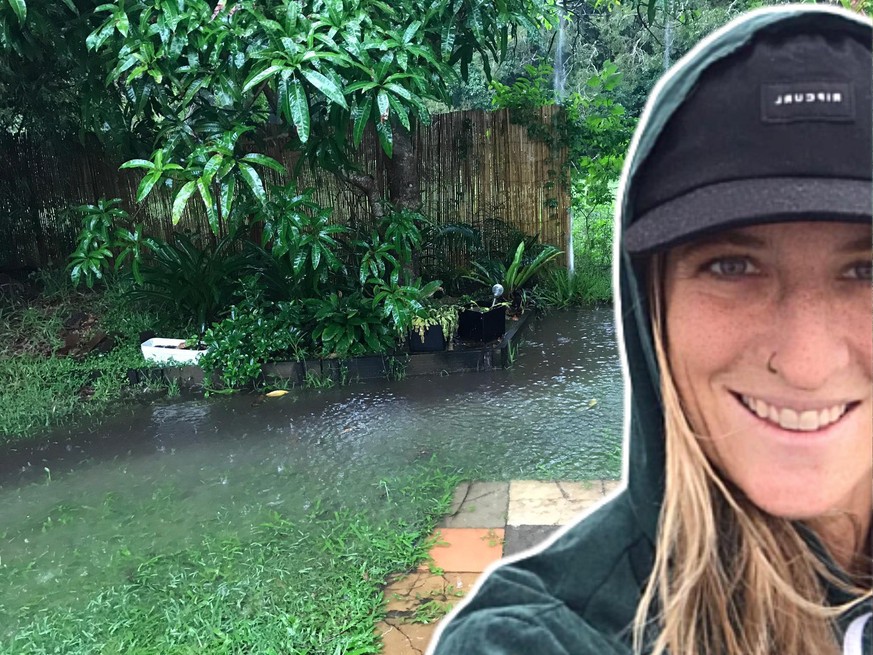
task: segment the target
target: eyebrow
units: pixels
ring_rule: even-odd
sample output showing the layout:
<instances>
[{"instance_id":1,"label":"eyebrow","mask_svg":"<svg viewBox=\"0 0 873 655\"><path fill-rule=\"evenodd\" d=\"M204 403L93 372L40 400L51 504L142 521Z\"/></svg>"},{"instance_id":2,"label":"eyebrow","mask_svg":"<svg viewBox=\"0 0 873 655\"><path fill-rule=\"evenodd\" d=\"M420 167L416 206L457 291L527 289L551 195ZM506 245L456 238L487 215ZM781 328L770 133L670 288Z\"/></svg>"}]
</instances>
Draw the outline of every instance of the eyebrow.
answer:
<instances>
[{"instance_id":1,"label":"eyebrow","mask_svg":"<svg viewBox=\"0 0 873 655\"><path fill-rule=\"evenodd\" d=\"M691 254L710 246L726 244L757 249L762 249L766 247L768 243L764 239L747 234L732 231L703 237L681 247L680 251L683 256Z\"/></svg>"},{"instance_id":2,"label":"eyebrow","mask_svg":"<svg viewBox=\"0 0 873 655\"><path fill-rule=\"evenodd\" d=\"M682 255L692 254L707 247L726 244L757 249L767 248L767 240L740 232L732 231L703 237L680 248ZM873 237L865 236L846 243L837 248L837 252L842 254L869 251L873 248Z\"/></svg>"},{"instance_id":3,"label":"eyebrow","mask_svg":"<svg viewBox=\"0 0 873 655\"><path fill-rule=\"evenodd\" d=\"M871 240L871 236L865 236L841 246L837 251L841 253L852 253L862 251L870 251L873 246L873 240Z\"/></svg>"}]
</instances>

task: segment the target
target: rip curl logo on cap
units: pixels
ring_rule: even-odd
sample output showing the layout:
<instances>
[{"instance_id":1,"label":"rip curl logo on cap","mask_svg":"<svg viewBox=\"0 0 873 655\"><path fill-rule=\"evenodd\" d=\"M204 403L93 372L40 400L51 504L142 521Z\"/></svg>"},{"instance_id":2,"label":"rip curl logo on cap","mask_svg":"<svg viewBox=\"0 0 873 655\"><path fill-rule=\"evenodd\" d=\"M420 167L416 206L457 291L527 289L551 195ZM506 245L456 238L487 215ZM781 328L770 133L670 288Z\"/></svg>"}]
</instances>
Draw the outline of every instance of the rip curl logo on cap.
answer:
<instances>
[{"instance_id":1,"label":"rip curl logo on cap","mask_svg":"<svg viewBox=\"0 0 873 655\"><path fill-rule=\"evenodd\" d=\"M805 121L853 122L855 118L855 107L852 84L840 82L806 82L786 84L764 84L761 88L762 121L768 123L783 123Z\"/></svg>"}]
</instances>

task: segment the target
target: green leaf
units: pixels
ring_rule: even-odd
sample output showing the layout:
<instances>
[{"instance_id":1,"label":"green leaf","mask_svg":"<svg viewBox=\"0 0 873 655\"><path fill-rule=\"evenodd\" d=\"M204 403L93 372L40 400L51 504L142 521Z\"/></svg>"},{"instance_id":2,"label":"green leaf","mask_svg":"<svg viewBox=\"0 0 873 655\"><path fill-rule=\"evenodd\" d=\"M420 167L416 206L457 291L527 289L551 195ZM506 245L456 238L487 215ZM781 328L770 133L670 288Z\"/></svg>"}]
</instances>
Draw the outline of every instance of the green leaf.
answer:
<instances>
[{"instance_id":1,"label":"green leaf","mask_svg":"<svg viewBox=\"0 0 873 655\"><path fill-rule=\"evenodd\" d=\"M311 253L312 269L313 271L317 270L320 263L322 254L320 246L313 248Z\"/></svg>"},{"instance_id":2,"label":"green leaf","mask_svg":"<svg viewBox=\"0 0 873 655\"><path fill-rule=\"evenodd\" d=\"M269 168L280 173L285 173L286 169L281 163L274 159L265 155L257 153L249 153L242 157L242 161L253 163Z\"/></svg>"},{"instance_id":3,"label":"green leaf","mask_svg":"<svg viewBox=\"0 0 873 655\"><path fill-rule=\"evenodd\" d=\"M242 90L244 92L248 91L270 77L283 70L283 66L275 65L271 65L250 77L245 83Z\"/></svg>"},{"instance_id":4,"label":"green leaf","mask_svg":"<svg viewBox=\"0 0 873 655\"><path fill-rule=\"evenodd\" d=\"M18 19L20 24L23 24L26 18L27 10L25 0L7 0L10 6L16 15Z\"/></svg>"},{"instance_id":5,"label":"green leaf","mask_svg":"<svg viewBox=\"0 0 873 655\"><path fill-rule=\"evenodd\" d=\"M648 2L647 15L647 19L650 24L654 22L657 6L656 0L649 0Z\"/></svg>"},{"instance_id":6,"label":"green leaf","mask_svg":"<svg viewBox=\"0 0 873 655\"><path fill-rule=\"evenodd\" d=\"M339 105L345 109L349 108L345 97L341 89L335 82L319 72L312 70L301 70L302 75L319 91L333 102Z\"/></svg>"},{"instance_id":7,"label":"green leaf","mask_svg":"<svg viewBox=\"0 0 873 655\"><path fill-rule=\"evenodd\" d=\"M296 79L292 79L289 84L288 92L291 116L293 123L297 130L297 135L301 143L307 143L310 133L310 112L306 92L301 82Z\"/></svg>"},{"instance_id":8,"label":"green leaf","mask_svg":"<svg viewBox=\"0 0 873 655\"><path fill-rule=\"evenodd\" d=\"M148 195L154 186L160 179L160 172L153 172L146 175L141 182L138 188L136 199L138 203L143 201Z\"/></svg>"},{"instance_id":9,"label":"green leaf","mask_svg":"<svg viewBox=\"0 0 873 655\"><path fill-rule=\"evenodd\" d=\"M389 121L380 122L382 121L376 123L376 129L379 140L384 152L391 158L393 154L393 134Z\"/></svg>"},{"instance_id":10,"label":"green leaf","mask_svg":"<svg viewBox=\"0 0 873 655\"><path fill-rule=\"evenodd\" d=\"M195 191L196 190L197 182L193 180L186 183L177 194L174 200L172 208L172 222L174 226L180 221L182 213L188 201Z\"/></svg>"},{"instance_id":11,"label":"green leaf","mask_svg":"<svg viewBox=\"0 0 873 655\"><path fill-rule=\"evenodd\" d=\"M389 114L389 101L387 93L383 90L378 93L377 98L377 102L379 117L379 122L386 122Z\"/></svg>"},{"instance_id":12,"label":"green leaf","mask_svg":"<svg viewBox=\"0 0 873 655\"><path fill-rule=\"evenodd\" d=\"M221 211L226 220L230 215L233 203L235 192L235 176L230 176L221 183L220 192L220 201Z\"/></svg>"},{"instance_id":13,"label":"green leaf","mask_svg":"<svg viewBox=\"0 0 873 655\"><path fill-rule=\"evenodd\" d=\"M449 20L444 24L441 36L441 53L443 60L448 61L453 51L456 34L455 20Z\"/></svg>"},{"instance_id":14,"label":"green leaf","mask_svg":"<svg viewBox=\"0 0 873 655\"><path fill-rule=\"evenodd\" d=\"M255 170L248 164L241 162L237 165L244 181L258 200L264 205L267 199L261 178Z\"/></svg>"},{"instance_id":15,"label":"green leaf","mask_svg":"<svg viewBox=\"0 0 873 655\"><path fill-rule=\"evenodd\" d=\"M89 50L98 50L113 33L115 29L114 22L110 19L105 22L102 26L94 30L86 39L86 45Z\"/></svg>"},{"instance_id":16,"label":"green leaf","mask_svg":"<svg viewBox=\"0 0 873 655\"><path fill-rule=\"evenodd\" d=\"M62 0L67 7L76 15L78 16L79 15L79 11L72 0Z\"/></svg>"},{"instance_id":17,"label":"green leaf","mask_svg":"<svg viewBox=\"0 0 873 655\"><path fill-rule=\"evenodd\" d=\"M292 33L295 31L297 20L301 10L301 3L295 2L286 2L285 21L285 32Z\"/></svg>"},{"instance_id":18,"label":"green leaf","mask_svg":"<svg viewBox=\"0 0 873 655\"><path fill-rule=\"evenodd\" d=\"M129 32L129 22L128 18L126 14L123 10L119 9L116 15L115 25L118 30L123 36L127 37Z\"/></svg>"},{"instance_id":19,"label":"green leaf","mask_svg":"<svg viewBox=\"0 0 873 655\"><path fill-rule=\"evenodd\" d=\"M403 35L403 43L406 44L410 43L412 39L422 24L421 21L415 21L408 26Z\"/></svg>"},{"instance_id":20,"label":"green leaf","mask_svg":"<svg viewBox=\"0 0 873 655\"><path fill-rule=\"evenodd\" d=\"M212 195L209 189L208 183L202 178L197 181L197 187L206 210L209 223L213 233L217 235L219 232L218 217Z\"/></svg>"},{"instance_id":21,"label":"green leaf","mask_svg":"<svg viewBox=\"0 0 873 655\"><path fill-rule=\"evenodd\" d=\"M138 168L155 169L155 164L149 160L139 159L133 159L123 163L119 168L119 170Z\"/></svg>"},{"instance_id":22,"label":"green leaf","mask_svg":"<svg viewBox=\"0 0 873 655\"><path fill-rule=\"evenodd\" d=\"M402 104L394 95L387 95L392 108L403 126L407 131L410 130L410 123L407 109Z\"/></svg>"},{"instance_id":23,"label":"green leaf","mask_svg":"<svg viewBox=\"0 0 873 655\"><path fill-rule=\"evenodd\" d=\"M398 84L394 83L388 83L384 85L386 89L390 90L397 95L407 100L411 100L412 94L405 88Z\"/></svg>"},{"instance_id":24,"label":"green leaf","mask_svg":"<svg viewBox=\"0 0 873 655\"><path fill-rule=\"evenodd\" d=\"M352 117L354 122L353 127L353 140L355 147L359 146L362 140L366 124L370 117L373 101L372 96L368 96L363 102L360 107L356 106L352 111Z\"/></svg>"},{"instance_id":25,"label":"green leaf","mask_svg":"<svg viewBox=\"0 0 873 655\"><path fill-rule=\"evenodd\" d=\"M368 91L379 86L377 83L370 81L359 81L351 84L346 87L347 93L352 93L358 91Z\"/></svg>"},{"instance_id":26,"label":"green leaf","mask_svg":"<svg viewBox=\"0 0 873 655\"><path fill-rule=\"evenodd\" d=\"M202 179L204 179L207 184L211 184L214 176L221 166L225 157L221 154L214 154L203 168Z\"/></svg>"}]
</instances>

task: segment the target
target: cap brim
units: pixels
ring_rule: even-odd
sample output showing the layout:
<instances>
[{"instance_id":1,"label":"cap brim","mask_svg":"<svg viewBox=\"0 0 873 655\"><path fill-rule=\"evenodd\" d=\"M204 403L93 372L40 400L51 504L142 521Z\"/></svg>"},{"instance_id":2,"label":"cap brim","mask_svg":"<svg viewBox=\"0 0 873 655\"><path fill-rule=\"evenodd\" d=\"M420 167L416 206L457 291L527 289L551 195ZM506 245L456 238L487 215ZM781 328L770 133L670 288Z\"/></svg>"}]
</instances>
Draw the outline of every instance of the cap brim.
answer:
<instances>
[{"instance_id":1,"label":"cap brim","mask_svg":"<svg viewBox=\"0 0 873 655\"><path fill-rule=\"evenodd\" d=\"M736 180L702 187L661 204L642 215L624 231L622 246L632 254L641 254L665 249L710 233L752 224L798 221L870 222L873 211L873 187L870 180L861 180L826 178L765 178L760 179Z\"/></svg>"}]
</instances>

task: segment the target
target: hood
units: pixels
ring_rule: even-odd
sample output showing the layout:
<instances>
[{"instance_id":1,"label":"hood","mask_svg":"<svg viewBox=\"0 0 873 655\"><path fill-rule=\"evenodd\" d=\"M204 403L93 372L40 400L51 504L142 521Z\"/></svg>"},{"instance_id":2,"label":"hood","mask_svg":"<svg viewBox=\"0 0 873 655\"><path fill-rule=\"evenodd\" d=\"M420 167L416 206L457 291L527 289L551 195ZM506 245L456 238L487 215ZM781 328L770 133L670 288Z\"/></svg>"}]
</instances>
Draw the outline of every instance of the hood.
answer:
<instances>
[{"instance_id":1,"label":"hood","mask_svg":"<svg viewBox=\"0 0 873 655\"><path fill-rule=\"evenodd\" d=\"M626 159L617 197L615 218L616 236L613 255L614 267L614 288L619 290L615 309L625 373L625 422L624 475L633 510L640 525L654 542L664 491L665 452L664 444L663 411L659 388L660 377L653 345L646 277L647 259L631 256L623 246L624 233L635 216L635 179L642 165L670 118L694 88L699 78L711 65L745 45L763 30L793 30L813 22L818 30L833 28L844 32L857 29L861 39L870 41L870 21L864 17L836 8L805 5L785 5L751 12L710 35L680 60L657 84L651 94L639 123Z\"/></svg>"}]
</instances>

